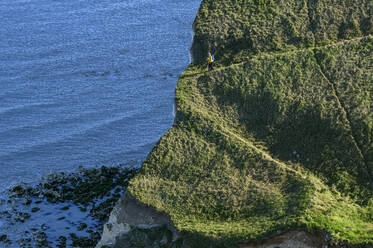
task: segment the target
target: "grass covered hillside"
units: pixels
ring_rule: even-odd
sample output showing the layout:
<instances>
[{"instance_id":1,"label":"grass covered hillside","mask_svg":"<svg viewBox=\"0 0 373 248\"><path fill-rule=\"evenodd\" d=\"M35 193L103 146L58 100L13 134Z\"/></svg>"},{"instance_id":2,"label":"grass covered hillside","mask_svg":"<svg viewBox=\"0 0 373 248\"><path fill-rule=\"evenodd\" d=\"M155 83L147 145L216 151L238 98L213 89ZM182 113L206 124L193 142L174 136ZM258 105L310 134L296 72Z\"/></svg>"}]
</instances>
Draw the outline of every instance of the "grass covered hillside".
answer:
<instances>
[{"instance_id":1,"label":"grass covered hillside","mask_svg":"<svg viewBox=\"0 0 373 248\"><path fill-rule=\"evenodd\" d=\"M226 65L240 61L247 56L262 52L292 50L297 48L317 46L352 38L359 37L373 33L373 1L369 0L232 0L206 1L202 2L194 24L195 36L192 51L195 60L200 61L206 59L206 52L207 48L213 48L217 57Z\"/></svg>"},{"instance_id":2,"label":"grass covered hillside","mask_svg":"<svg viewBox=\"0 0 373 248\"><path fill-rule=\"evenodd\" d=\"M176 91L177 115L173 126L156 145L144 163L141 171L131 182L129 192L139 200L168 214L176 228L184 234L184 243L192 247L232 247L237 241L263 237L275 232L299 227L311 230L323 230L331 234L333 240L343 240L352 244L373 245L373 98L373 1L316 1L269 1L203 0L194 25L196 34L192 52L196 60L180 77ZM204 60L208 49L214 49L218 64L214 71L208 72Z\"/></svg>"}]
</instances>

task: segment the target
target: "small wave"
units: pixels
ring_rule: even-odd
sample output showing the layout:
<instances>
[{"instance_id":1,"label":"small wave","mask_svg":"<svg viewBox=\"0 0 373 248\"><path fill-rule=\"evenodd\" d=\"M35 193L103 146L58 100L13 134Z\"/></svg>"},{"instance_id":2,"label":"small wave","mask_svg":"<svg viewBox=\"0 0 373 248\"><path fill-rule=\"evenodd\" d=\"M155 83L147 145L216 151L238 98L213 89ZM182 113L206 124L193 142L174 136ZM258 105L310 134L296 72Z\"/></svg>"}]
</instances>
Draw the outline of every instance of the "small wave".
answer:
<instances>
[{"instance_id":1,"label":"small wave","mask_svg":"<svg viewBox=\"0 0 373 248\"><path fill-rule=\"evenodd\" d=\"M93 76L94 77L102 77L109 76L113 73L110 71L106 71L100 72L93 70L89 71L82 72L83 75L87 77Z\"/></svg>"},{"instance_id":2,"label":"small wave","mask_svg":"<svg viewBox=\"0 0 373 248\"><path fill-rule=\"evenodd\" d=\"M162 72L161 74L162 76L175 77L175 75L173 73L169 72Z\"/></svg>"},{"instance_id":3,"label":"small wave","mask_svg":"<svg viewBox=\"0 0 373 248\"><path fill-rule=\"evenodd\" d=\"M12 139L14 142L14 137L16 137L16 134L25 133L30 133L30 130L32 130L32 134L35 138L38 130L41 133L47 133L47 130L54 130L54 131L70 129L75 129L75 126L78 125L81 127L87 126L91 126L92 122L96 122L101 120L101 116L106 112L104 111L89 111L91 112L86 112L70 117L63 119L54 119L51 121L47 121L43 123L39 122L35 125L24 125L17 127L10 127L4 131L0 132L0 137L13 137ZM24 136L22 136L23 139L28 139ZM81 120L87 120L85 123Z\"/></svg>"},{"instance_id":4,"label":"small wave","mask_svg":"<svg viewBox=\"0 0 373 248\"><path fill-rule=\"evenodd\" d=\"M103 12L107 11L120 10L134 8L145 4L146 1L142 1L133 0L129 1L118 1L117 3L107 2L101 2L99 6L97 5L90 5L90 6L78 9L71 10L66 13L64 13L64 15L68 14L69 15L81 15L94 14L98 12ZM154 0L150 2L154 4Z\"/></svg>"},{"instance_id":5,"label":"small wave","mask_svg":"<svg viewBox=\"0 0 373 248\"><path fill-rule=\"evenodd\" d=\"M68 43L62 44L52 48L52 50L59 50L63 49L60 54L46 56L51 52L49 50L45 51L32 52L28 55L32 58L27 58L12 56L14 60L8 59L8 64L12 60L12 65L8 68L11 70L16 68L18 72L21 69L28 72L25 76L29 77L33 70L37 69L44 70L47 68L56 72L59 72L61 67L65 68L71 65L75 67L80 64L80 61L85 61L89 60L93 61L102 59L102 55L98 54L91 55L81 51L76 51L72 48L80 47L78 46L86 44L85 40L81 41L77 41L76 43ZM31 75L33 79L39 78L39 73L36 75ZM56 47L61 46L61 49ZM40 54L44 56L39 57ZM72 49L75 51L70 51ZM8 55L11 56L11 54Z\"/></svg>"},{"instance_id":6,"label":"small wave","mask_svg":"<svg viewBox=\"0 0 373 248\"><path fill-rule=\"evenodd\" d=\"M124 55L129 53L131 51L128 49L120 49L119 52L119 54Z\"/></svg>"},{"instance_id":7,"label":"small wave","mask_svg":"<svg viewBox=\"0 0 373 248\"><path fill-rule=\"evenodd\" d=\"M43 50L36 50L36 53L32 55L39 60L43 59L47 59L51 58L60 57L62 53L63 55L65 52L62 48L62 46L58 47L53 47L49 49Z\"/></svg>"},{"instance_id":8,"label":"small wave","mask_svg":"<svg viewBox=\"0 0 373 248\"><path fill-rule=\"evenodd\" d=\"M155 76L149 73L144 73L143 76L143 78L151 78Z\"/></svg>"},{"instance_id":9,"label":"small wave","mask_svg":"<svg viewBox=\"0 0 373 248\"><path fill-rule=\"evenodd\" d=\"M172 114L175 119L176 116L176 107L174 102L173 107Z\"/></svg>"},{"instance_id":10,"label":"small wave","mask_svg":"<svg viewBox=\"0 0 373 248\"><path fill-rule=\"evenodd\" d=\"M0 108L0 115L11 114L12 114L15 112L24 112L26 109L29 112L30 109L39 108L48 108L57 107L61 105L58 103L35 103L33 104L20 105L16 106L7 108Z\"/></svg>"},{"instance_id":11,"label":"small wave","mask_svg":"<svg viewBox=\"0 0 373 248\"><path fill-rule=\"evenodd\" d=\"M71 132L68 134L55 139L53 139L28 146L29 147L25 146L21 149L15 150L17 151L12 151L0 156L0 160L4 159L11 157L24 157L28 155L28 154L32 154L36 151L46 151L48 147L55 147L66 142L68 140L78 136L86 136L92 131L100 129L114 126L118 126L118 123L121 123L123 126L123 122L132 122L139 119L139 117L143 116L147 116L154 111L148 111L141 113L136 113L130 116L122 116L101 121L94 124L89 123L84 127L80 127L79 131L75 132L75 131Z\"/></svg>"}]
</instances>

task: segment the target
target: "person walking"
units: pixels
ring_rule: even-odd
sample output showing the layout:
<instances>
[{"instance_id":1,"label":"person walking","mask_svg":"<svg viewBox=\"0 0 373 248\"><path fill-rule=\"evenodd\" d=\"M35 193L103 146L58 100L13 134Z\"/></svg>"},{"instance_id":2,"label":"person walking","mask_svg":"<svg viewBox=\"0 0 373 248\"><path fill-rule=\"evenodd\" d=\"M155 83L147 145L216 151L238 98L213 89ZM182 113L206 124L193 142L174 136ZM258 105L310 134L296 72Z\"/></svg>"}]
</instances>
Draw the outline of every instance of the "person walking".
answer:
<instances>
[{"instance_id":1,"label":"person walking","mask_svg":"<svg viewBox=\"0 0 373 248\"><path fill-rule=\"evenodd\" d=\"M208 52L208 70L210 71L214 69L213 66L214 60L214 56L215 55L211 54L211 52Z\"/></svg>"}]
</instances>

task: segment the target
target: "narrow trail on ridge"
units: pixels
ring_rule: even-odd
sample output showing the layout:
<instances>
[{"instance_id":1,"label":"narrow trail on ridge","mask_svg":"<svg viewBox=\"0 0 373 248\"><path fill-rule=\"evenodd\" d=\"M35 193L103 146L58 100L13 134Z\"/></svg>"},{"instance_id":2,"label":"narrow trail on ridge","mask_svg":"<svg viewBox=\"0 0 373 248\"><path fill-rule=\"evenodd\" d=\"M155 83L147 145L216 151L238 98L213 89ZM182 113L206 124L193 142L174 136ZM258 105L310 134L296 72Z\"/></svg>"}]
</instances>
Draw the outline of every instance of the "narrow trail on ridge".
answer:
<instances>
[{"instance_id":1,"label":"narrow trail on ridge","mask_svg":"<svg viewBox=\"0 0 373 248\"><path fill-rule=\"evenodd\" d=\"M288 50L286 50L278 52L262 52L252 56L253 57L245 57L245 60L242 61L238 63L234 63L226 66L218 66L214 67L214 70L210 71L204 69L200 69L198 72L189 74L181 74L180 78L194 78L200 75L204 75L221 71L235 66L239 66L244 64L249 60L252 58L260 58L270 56L278 56L291 53L298 52L307 51L312 51L312 52L316 49L326 48L331 47L337 46L342 44L346 44L352 42L359 41L366 38L373 38L373 35L367 35L365 36L357 37L352 39L344 40L337 42L328 44L321 46L315 46L303 48Z\"/></svg>"},{"instance_id":2,"label":"narrow trail on ridge","mask_svg":"<svg viewBox=\"0 0 373 248\"><path fill-rule=\"evenodd\" d=\"M366 168L366 171L369 177L370 181L370 186L373 190L373 176L372 172L369 167L365 155L364 157L363 151L356 139L356 134L355 134L350 120L352 119L347 110L345 109L347 109L338 92L336 89L336 86L334 82L327 76L322 67L318 57L314 51L313 49L312 51L318 66L321 74L325 80L326 80L332 89L333 93L333 95L335 98L337 102L339 108L342 112L345 120L348 125L348 127L349 135L364 164Z\"/></svg>"},{"instance_id":3,"label":"narrow trail on ridge","mask_svg":"<svg viewBox=\"0 0 373 248\"><path fill-rule=\"evenodd\" d=\"M341 41L321 46L315 46L304 48L295 49L282 51L280 52L262 52L255 55L251 57L249 57L244 61L226 66L218 67L212 71L202 71L197 73L186 75L188 76L205 74L206 73L213 73L217 71L221 71L231 67L237 66L241 65L245 63L251 58L259 58L269 56L278 56L282 55L296 52L309 51L313 51L316 49L320 49L325 48L332 47L353 42L363 40L361 39L369 38L373 38L373 35L365 35L367 36L363 36L352 39L346 40Z\"/></svg>"},{"instance_id":4,"label":"narrow trail on ridge","mask_svg":"<svg viewBox=\"0 0 373 248\"><path fill-rule=\"evenodd\" d=\"M353 42L361 40L365 38L373 38L372 34L371 35L364 36L329 44L322 46L316 46L307 48L303 48L279 52L272 52L260 53L251 58L258 58L270 56L280 56L286 54L297 52L306 51L311 51L313 54L322 76L328 83L333 90L333 94L337 101L339 107L343 114L345 120L348 125L349 129L349 135L365 166L368 174L371 180L370 185L373 189L373 173L369 169L364 155L361 148L358 144L352 128L349 115L339 97L334 85L331 80L327 77L323 71L319 61L315 54L315 50L325 48L332 47ZM273 158L271 155L256 146L239 135L231 131L226 129L222 129L222 134L233 137L237 139L256 151L260 154L262 154L264 159L273 162L277 165L285 169L293 172L303 177L305 177L301 173L294 169L290 167L285 163ZM211 73L215 73L233 67L242 65L248 61L243 61L241 62L222 67L218 67L212 71L202 71L195 73L182 76L183 78L187 77L196 78L201 75L206 75Z\"/></svg>"}]
</instances>

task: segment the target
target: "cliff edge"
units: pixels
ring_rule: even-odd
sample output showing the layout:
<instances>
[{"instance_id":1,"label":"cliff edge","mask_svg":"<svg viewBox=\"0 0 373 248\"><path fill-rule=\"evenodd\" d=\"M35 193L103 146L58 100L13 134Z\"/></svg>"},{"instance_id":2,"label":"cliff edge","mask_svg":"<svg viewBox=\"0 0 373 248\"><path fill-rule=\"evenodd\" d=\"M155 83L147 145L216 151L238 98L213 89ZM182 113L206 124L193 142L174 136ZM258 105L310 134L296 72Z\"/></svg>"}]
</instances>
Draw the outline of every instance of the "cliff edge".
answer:
<instances>
[{"instance_id":1,"label":"cliff edge","mask_svg":"<svg viewBox=\"0 0 373 248\"><path fill-rule=\"evenodd\" d=\"M268 237L304 237L314 241L297 245L303 247L337 246L342 243L347 246L372 247L373 241L373 1L312 0L298 1L249 0L245 1L227 0L203 0L194 23L195 36L191 50L194 61L179 78L175 97L177 112L173 126L158 142L143 164L141 171L131 182L127 195L164 216L155 222L163 228L160 235L148 242L145 247L268 247L252 241ZM205 62L208 50L214 50L216 61L215 70L208 73ZM126 204L119 203L118 208L126 211ZM129 228L137 233L137 223Z\"/></svg>"}]
</instances>

